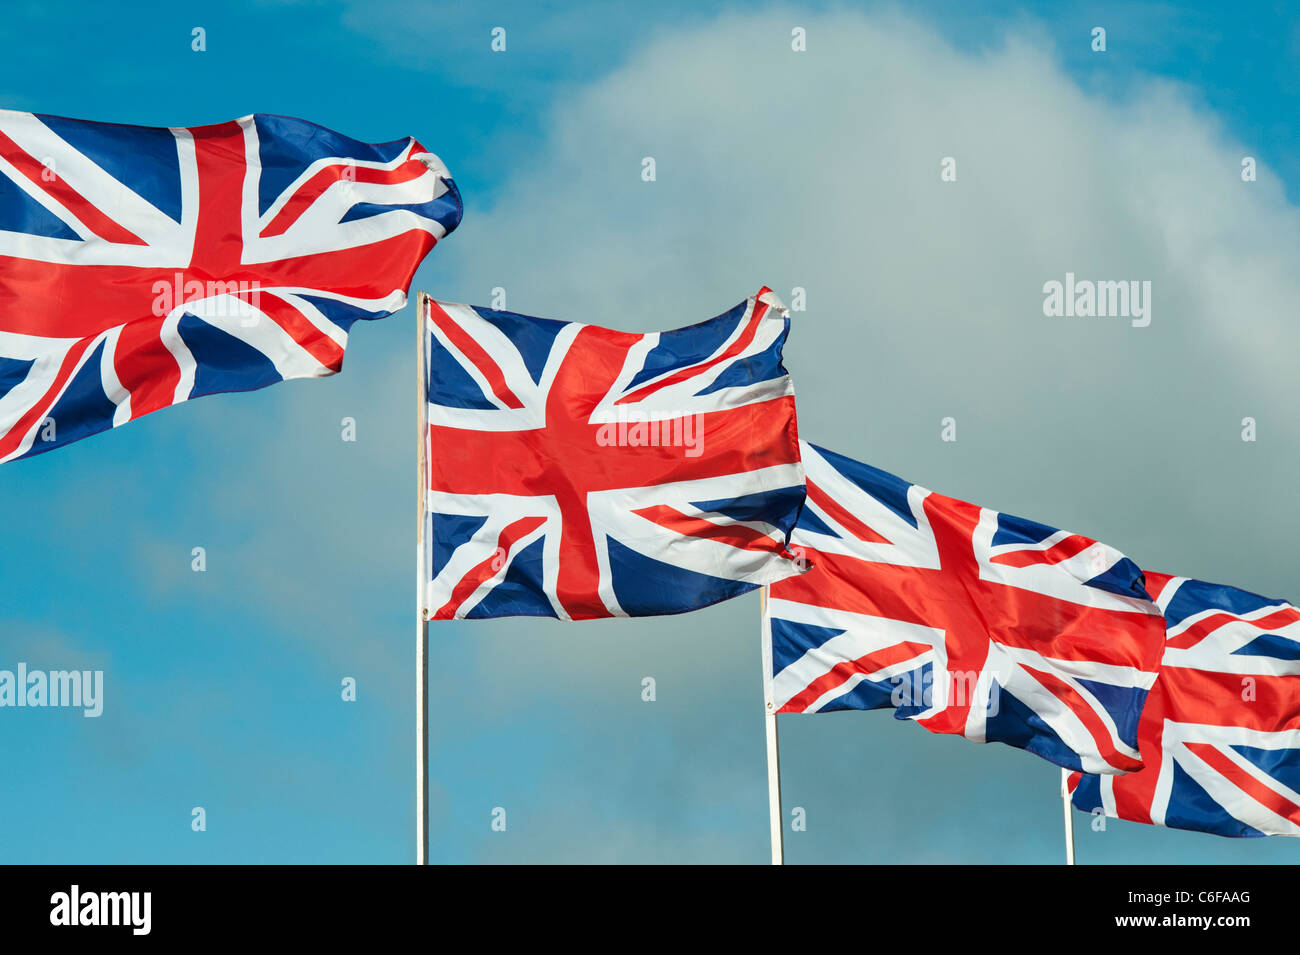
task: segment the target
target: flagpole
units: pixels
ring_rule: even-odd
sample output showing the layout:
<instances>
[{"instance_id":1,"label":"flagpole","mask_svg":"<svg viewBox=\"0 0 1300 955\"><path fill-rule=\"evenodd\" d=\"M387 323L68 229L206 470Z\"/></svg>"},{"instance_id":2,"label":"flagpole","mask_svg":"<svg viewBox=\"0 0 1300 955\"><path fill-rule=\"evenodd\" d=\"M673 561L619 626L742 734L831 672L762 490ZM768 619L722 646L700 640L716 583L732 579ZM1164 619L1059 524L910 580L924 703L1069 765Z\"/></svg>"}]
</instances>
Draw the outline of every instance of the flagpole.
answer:
<instances>
[{"instance_id":1,"label":"flagpole","mask_svg":"<svg viewBox=\"0 0 1300 955\"><path fill-rule=\"evenodd\" d=\"M765 724L771 857L771 865L784 865L783 826L781 799L777 717L772 690L772 658L770 634L766 611L768 588L765 584L760 591L760 623L765 713Z\"/></svg>"},{"instance_id":2,"label":"flagpole","mask_svg":"<svg viewBox=\"0 0 1300 955\"><path fill-rule=\"evenodd\" d=\"M421 291L417 297L417 418L419 435L417 457L418 494L417 556L416 708L416 865L427 865L429 845L428 822L428 707L427 694L428 664L427 660L428 640L427 610L425 606L426 576L425 507L427 495L427 403L428 397L425 376L425 316L427 312L427 295Z\"/></svg>"},{"instance_id":3,"label":"flagpole","mask_svg":"<svg viewBox=\"0 0 1300 955\"><path fill-rule=\"evenodd\" d=\"M1072 808L1068 786L1069 770L1061 768L1061 794L1063 802L1066 858L1066 864L1070 866L1075 865L1074 837Z\"/></svg>"}]
</instances>

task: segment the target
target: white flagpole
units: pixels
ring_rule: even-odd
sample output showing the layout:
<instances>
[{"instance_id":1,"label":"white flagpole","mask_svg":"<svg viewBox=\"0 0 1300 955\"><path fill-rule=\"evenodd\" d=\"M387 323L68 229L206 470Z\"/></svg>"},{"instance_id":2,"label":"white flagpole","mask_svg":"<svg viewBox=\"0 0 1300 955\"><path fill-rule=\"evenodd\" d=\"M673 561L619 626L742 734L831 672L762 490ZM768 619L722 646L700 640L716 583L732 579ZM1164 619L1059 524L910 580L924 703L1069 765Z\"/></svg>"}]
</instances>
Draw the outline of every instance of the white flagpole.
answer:
<instances>
[{"instance_id":1,"label":"white flagpole","mask_svg":"<svg viewBox=\"0 0 1300 955\"><path fill-rule=\"evenodd\" d=\"M426 576L425 506L427 495L427 391L425 375L425 326L428 296L421 291L417 297L417 416L419 436L417 457L418 487L417 576L416 691L416 865L427 865L429 845L428 822L428 711L427 690L428 668L428 628L425 598L427 591Z\"/></svg>"},{"instance_id":2,"label":"white flagpole","mask_svg":"<svg viewBox=\"0 0 1300 955\"><path fill-rule=\"evenodd\" d=\"M760 591L761 637L761 651L763 674L770 833L772 865L784 865L783 835L777 719L772 690L772 658L770 633L766 610L769 589L765 584Z\"/></svg>"},{"instance_id":3,"label":"white flagpole","mask_svg":"<svg viewBox=\"0 0 1300 955\"><path fill-rule=\"evenodd\" d=\"M1066 864L1071 866L1075 865L1074 837L1072 808L1068 785L1069 770L1061 768L1061 793L1064 810L1064 823L1066 858Z\"/></svg>"}]
</instances>

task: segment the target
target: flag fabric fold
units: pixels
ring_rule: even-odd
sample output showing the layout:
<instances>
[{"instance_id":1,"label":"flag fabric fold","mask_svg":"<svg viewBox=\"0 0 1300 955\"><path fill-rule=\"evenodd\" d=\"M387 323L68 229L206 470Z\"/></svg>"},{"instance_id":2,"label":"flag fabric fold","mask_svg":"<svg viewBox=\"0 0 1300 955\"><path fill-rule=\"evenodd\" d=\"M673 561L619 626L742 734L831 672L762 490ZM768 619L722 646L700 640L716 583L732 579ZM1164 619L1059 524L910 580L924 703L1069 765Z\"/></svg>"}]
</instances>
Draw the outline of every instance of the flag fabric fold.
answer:
<instances>
[{"instance_id":1,"label":"flag fabric fold","mask_svg":"<svg viewBox=\"0 0 1300 955\"><path fill-rule=\"evenodd\" d=\"M402 307L413 273L428 251L460 223L460 195L442 162L412 138L370 145L302 120L259 114L216 125L182 128L126 126L4 110L0 112L0 462L36 455L200 395L256 389L289 378L326 376L340 370L351 324L388 315Z\"/></svg>"},{"instance_id":2,"label":"flag fabric fold","mask_svg":"<svg viewBox=\"0 0 1300 955\"><path fill-rule=\"evenodd\" d=\"M848 709L894 708L897 718L914 720L934 732L957 734L978 742L998 741L1031 751L1061 766L1110 775L1140 767L1136 728L1160 658L1164 626L1134 563L1114 549L1091 539L931 492L877 469L805 443L802 450L807 476L807 502L792 536L792 549L814 567L808 574L771 585L764 618L765 639L770 641L773 699L778 711L806 713Z\"/></svg>"},{"instance_id":3,"label":"flag fabric fold","mask_svg":"<svg viewBox=\"0 0 1300 955\"><path fill-rule=\"evenodd\" d=\"M1163 660L1139 727L1139 746L1145 766L1140 770L1119 778L1072 774L1068 782L1075 808L1125 820L1236 837L1300 834L1300 609L1288 602L1205 581L1147 572L1148 588L1164 614L1167 628Z\"/></svg>"},{"instance_id":4,"label":"flag fabric fold","mask_svg":"<svg viewBox=\"0 0 1300 955\"><path fill-rule=\"evenodd\" d=\"M426 299L425 334L429 471L426 497L427 607L431 619L532 615L571 619L668 614L698 609L801 571L784 546L805 496L792 384L781 360L790 320L778 299L766 288L721 316L677 331L638 334Z\"/></svg>"}]
</instances>

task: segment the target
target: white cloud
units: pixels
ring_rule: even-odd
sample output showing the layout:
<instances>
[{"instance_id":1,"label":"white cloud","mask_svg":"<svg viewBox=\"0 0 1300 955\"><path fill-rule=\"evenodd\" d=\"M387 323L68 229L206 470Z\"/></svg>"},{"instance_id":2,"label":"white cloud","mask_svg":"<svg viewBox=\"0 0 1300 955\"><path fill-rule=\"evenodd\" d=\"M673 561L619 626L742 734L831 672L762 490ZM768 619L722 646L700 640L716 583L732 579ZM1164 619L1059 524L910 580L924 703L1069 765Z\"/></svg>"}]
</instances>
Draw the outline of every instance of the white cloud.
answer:
<instances>
[{"instance_id":1,"label":"white cloud","mask_svg":"<svg viewBox=\"0 0 1300 955\"><path fill-rule=\"evenodd\" d=\"M1239 573L1264 539L1279 549L1298 526L1290 514L1239 508L1242 483L1283 500L1297 464L1294 359L1300 219L1266 164L1253 184L1240 180L1240 158L1260 152L1237 143L1177 85L1155 81L1106 98L1086 93L1057 66L1054 51L1030 29L978 53L960 52L927 27L897 16L770 14L732 17L652 44L623 68L563 101L549 119L549 136L492 201L468 194L465 233L457 237L455 291L482 299L494 284L507 287L514 310L642 328L681 324L715 314L766 281L785 295L794 284L808 287L809 312L798 316L788 353L798 389L804 435L944 491L1104 537L1149 563L1194 573L1232 575L1244 586L1285 586L1264 560ZM1143 330L1119 320L1044 318L1042 284L1071 270L1081 278L1151 280L1154 321ZM957 445L938 441L940 416L958 418ZM1240 442L1240 418L1261 420L1258 444ZM790 28L808 29L808 52L790 51ZM958 182L940 182L940 160L956 157ZM641 182L640 160L657 160L658 182Z\"/></svg>"}]
</instances>

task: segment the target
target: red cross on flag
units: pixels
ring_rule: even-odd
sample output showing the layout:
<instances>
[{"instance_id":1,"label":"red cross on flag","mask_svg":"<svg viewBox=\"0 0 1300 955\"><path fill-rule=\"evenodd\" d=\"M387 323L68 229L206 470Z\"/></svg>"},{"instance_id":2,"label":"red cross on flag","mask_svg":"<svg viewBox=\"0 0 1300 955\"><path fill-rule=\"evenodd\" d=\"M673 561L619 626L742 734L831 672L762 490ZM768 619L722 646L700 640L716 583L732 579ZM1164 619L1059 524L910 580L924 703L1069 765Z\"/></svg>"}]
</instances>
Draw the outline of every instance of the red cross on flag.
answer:
<instances>
[{"instance_id":1,"label":"red cross on flag","mask_svg":"<svg viewBox=\"0 0 1300 955\"><path fill-rule=\"evenodd\" d=\"M382 317L402 308L412 275L426 253L461 221L459 193L440 160L411 138L380 144L362 143L302 120L260 114L209 126L170 129L111 124L0 110L0 462L36 455L201 395L257 389L288 378L328 376L340 370L352 323Z\"/></svg>"},{"instance_id":2,"label":"red cross on flag","mask_svg":"<svg viewBox=\"0 0 1300 955\"><path fill-rule=\"evenodd\" d=\"M932 492L874 467L805 443L807 499L792 540L815 568L807 575L772 586L764 617L770 646L773 703L781 713L886 708L935 732L957 734L978 742L998 741L1028 750L1064 767L1105 774L1128 773L1141 767L1136 730L1160 663L1164 629L1161 614L1144 589L1141 571L1125 555L1093 539Z\"/></svg>"},{"instance_id":3,"label":"red cross on flag","mask_svg":"<svg viewBox=\"0 0 1300 955\"><path fill-rule=\"evenodd\" d=\"M422 310L427 376L426 610L432 619L533 615L571 619L668 614L697 609L801 572L785 545L805 496L792 384L780 360L789 325L785 309L766 287L723 315L683 329L641 334L428 300Z\"/></svg>"}]
</instances>

